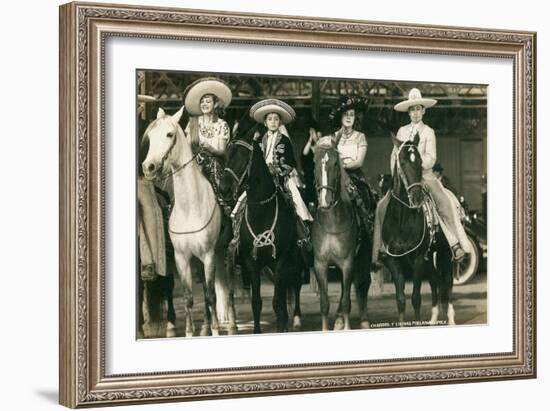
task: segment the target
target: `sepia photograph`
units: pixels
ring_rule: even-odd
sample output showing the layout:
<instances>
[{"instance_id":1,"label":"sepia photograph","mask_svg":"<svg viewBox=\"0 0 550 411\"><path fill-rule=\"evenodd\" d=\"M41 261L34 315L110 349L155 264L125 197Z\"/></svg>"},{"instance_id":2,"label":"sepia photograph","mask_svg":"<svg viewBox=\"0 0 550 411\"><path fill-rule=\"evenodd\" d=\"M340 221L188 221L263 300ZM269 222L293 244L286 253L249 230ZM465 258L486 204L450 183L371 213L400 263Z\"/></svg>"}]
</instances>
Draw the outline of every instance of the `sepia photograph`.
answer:
<instances>
[{"instance_id":1,"label":"sepia photograph","mask_svg":"<svg viewBox=\"0 0 550 411\"><path fill-rule=\"evenodd\" d=\"M409 327L481 326L487 324L487 84L463 84L391 80L303 77L137 69L136 74L136 241L137 338L197 337L270 333L339 331L399 328L405 338Z\"/></svg>"}]
</instances>

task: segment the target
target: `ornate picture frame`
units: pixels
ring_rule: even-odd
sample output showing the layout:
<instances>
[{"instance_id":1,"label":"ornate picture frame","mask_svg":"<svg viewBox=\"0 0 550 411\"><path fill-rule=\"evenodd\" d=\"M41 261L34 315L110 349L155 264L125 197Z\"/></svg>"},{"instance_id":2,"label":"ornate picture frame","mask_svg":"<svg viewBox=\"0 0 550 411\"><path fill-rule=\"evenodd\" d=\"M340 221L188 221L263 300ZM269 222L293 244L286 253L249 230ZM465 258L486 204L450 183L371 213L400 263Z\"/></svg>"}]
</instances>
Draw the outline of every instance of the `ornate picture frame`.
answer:
<instances>
[{"instance_id":1,"label":"ornate picture frame","mask_svg":"<svg viewBox=\"0 0 550 411\"><path fill-rule=\"evenodd\" d=\"M70 3L60 7L60 343L60 403L71 408L135 403L191 400L298 393L528 378L536 376L536 33L527 32L321 19L310 17L283 16L83 3ZM513 61L513 180L510 185L513 192L513 349L509 352L493 352L482 354L296 364L180 371L108 375L105 366L105 316L106 270L105 191L106 180L105 159L105 42L114 37L195 41L298 47L325 48L418 54L501 58Z\"/></svg>"}]
</instances>

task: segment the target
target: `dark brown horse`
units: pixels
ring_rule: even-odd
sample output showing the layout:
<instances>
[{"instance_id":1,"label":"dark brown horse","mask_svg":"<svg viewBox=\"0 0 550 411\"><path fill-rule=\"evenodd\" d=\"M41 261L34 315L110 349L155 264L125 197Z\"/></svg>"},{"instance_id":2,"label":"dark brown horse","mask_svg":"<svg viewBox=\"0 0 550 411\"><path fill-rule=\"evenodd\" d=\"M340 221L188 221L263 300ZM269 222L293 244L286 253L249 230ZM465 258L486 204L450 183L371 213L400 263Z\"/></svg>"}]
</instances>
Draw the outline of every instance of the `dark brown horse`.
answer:
<instances>
[{"instance_id":1,"label":"dark brown horse","mask_svg":"<svg viewBox=\"0 0 550 411\"><path fill-rule=\"evenodd\" d=\"M226 198L232 196L234 200L245 190L247 197L240 227L238 253L245 275L250 279L252 291L252 307L255 333L261 333L260 320L262 301L260 291L261 272L266 267L273 274L274 292L272 304L276 317L277 332L288 332L287 294L294 293L295 300L294 315L294 329L301 328L301 317L299 297L302 280L301 273L301 259L298 251L296 226L294 213L282 192L276 185L265 161L259 143L253 139L255 127L242 136L238 136L228 145L226 153L227 158L225 171L219 188Z\"/></svg>"},{"instance_id":2,"label":"dark brown horse","mask_svg":"<svg viewBox=\"0 0 550 411\"><path fill-rule=\"evenodd\" d=\"M432 239L423 208L427 195L422 184L422 160L418 150L419 137L418 132L413 141L401 142L392 136L394 144L397 149L397 157L389 200L382 228L382 238L386 248L385 266L391 271L396 290L396 296L399 315L398 324L402 325L404 321L405 305L405 279L408 273L412 273L413 285L412 303L414 311L414 321L420 322L421 292L421 284L423 277L428 277L432 291L432 314L430 323L435 324L438 319L440 301L447 314L449 324L454 324L454 311L452 303L453 269L451 250L444 235L438 231Z\"/></svg>"},{"instance_id":3,"label":"dark brown horse","mask_svg":"<svg viewBox=\"0 0 550 411\"><path fill-rule=\"evenodd\" d=\"M317 145L315 153L315 177L318 200L318 205L312 229L312 240L314 255L314 266L320 293L320 307L322 319L322 330L326 332L329 328L328 321L329 307L327 274L329 265L334 264L342 271L342 288L334 330L351 329L350 321L351 301L351 285L354 281L360 313L361 328L369 328L369 322L367 316L367 295L370 284L371 244L368 238L364 238L359 245L359 228L356 223L355 212L347 192L348 176L341 166L338 152L332 142L324 142Z\"/></svg>"}]
</instances>

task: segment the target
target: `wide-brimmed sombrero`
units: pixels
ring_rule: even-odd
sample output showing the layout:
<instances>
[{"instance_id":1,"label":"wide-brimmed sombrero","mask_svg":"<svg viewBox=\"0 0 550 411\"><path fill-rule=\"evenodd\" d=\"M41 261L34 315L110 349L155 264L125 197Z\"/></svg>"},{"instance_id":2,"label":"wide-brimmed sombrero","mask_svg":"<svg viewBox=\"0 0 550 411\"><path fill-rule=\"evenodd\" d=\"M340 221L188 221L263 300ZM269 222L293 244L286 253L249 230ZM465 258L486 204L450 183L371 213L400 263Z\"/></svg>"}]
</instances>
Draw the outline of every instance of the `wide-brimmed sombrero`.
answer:
<instances>
[{"instance_id":1,"label":"wide-brimmed sombrero","mask_svg":"<svg viewBox=\"0 0 550 411\"><path fill-rule=\"evenodd\" d=\"M184 91L184 103L186 111L193 116L197 116L202 114L200 107L200 101L203 96L209 94L215 95L224 107L227 108L231 102L232 98L232 92L228 85L220 79L213 77L204 77L206 78L201 78L190 84Z\"/></svg>"},{"instance_id":2,"label":"wide-brimmed sombrero","mask_svg":"<svg viewBox=\"0 0 550 411\"><path fill-rule=\"evenodd\" d=\"M402 112L407 112L410 107L417 105L421 105L427 108L434 106L437 102L437 100L429 98L423 98L419 89L413 87L409 92L408 99L399 103L394 106L394 110Z\"/></svg>"},{"instance_id":3,"label":"wide-brimmed sombrero","mask_svg":"<svg viewBox=\"0 0 550 411\"><path fill-rule=\"evenodd\" d=\"M257 123L263 124L265 119L266 115L271 113L275 113L279 114L282 124L287 124L294 120L296 116L294 109L289 105L281 100L275 99L265 99L253 105L250 110L250 117L254 119Z\"/></svg>"}]
</instances>

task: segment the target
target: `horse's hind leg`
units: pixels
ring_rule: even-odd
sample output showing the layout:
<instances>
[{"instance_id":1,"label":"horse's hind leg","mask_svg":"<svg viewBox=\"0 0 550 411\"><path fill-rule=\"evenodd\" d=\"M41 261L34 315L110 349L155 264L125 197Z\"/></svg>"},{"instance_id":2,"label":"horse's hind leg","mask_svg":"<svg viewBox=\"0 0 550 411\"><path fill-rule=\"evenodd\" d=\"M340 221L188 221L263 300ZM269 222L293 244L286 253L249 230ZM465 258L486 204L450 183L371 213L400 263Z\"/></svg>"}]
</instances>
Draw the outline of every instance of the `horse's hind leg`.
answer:
<instances>
[{"instance_id":1,"label":"horse's hind leg","mask_svg":"<svg viewBox=\"0 0 550 411\"><path fill-rule=\"evenodd\" d=\"M431 271L429 278L429 281L431 290L432 298L432 308L431 312L430 325L437 325L439 318L439 300L440 296L439 292L440 286L440 277L437 269L430 263Z\"/></svg>"},{"instance_id":2,"label":"horse's hind leg","mask_svg":"<svg viewBox=\"0 0 550 411\"><path fill-rule=\"evenodd\" d=\"M360 317L360 329L370 329L370 323L368 317L367 302L368 304L368 293L370 286L371 280L370 273L365 274L359 267L354 268L354 281L356 292L356 296L359 309ZM367 264L361 267L369 267Z\"/></svg>"},{"instance_id":3,"label":"horse's hind leg","mask_svg":"<svg viewBox=\"0 0 550 411\"><path fill-rule=\"evenodd\" d=\"M234 302L234 264L229 264L223 252L216 252L216 277L215 281L216 287L216 295L218 308L217 312L219 322L224 312L220 313L220 308L225 312L224 321L228 321L228 335L234 335L238 333L236 321L236 314Z\"/></svg>"},{"instance_id":4,"label":"horse's hind leg","mask_svg":"<svg viewBox=\"0 0 550 411\"><path fill-rule=\"evenodd\" d=\"M440 290L441 307L443 311L447 313L448 325L455 325L455 314L452 302L453 274L453 265L451 261L452 256L450 252L440 251L438 253L437 264L439 268Z\"/></svg>"},{"instance_id":5,"label":"horse's hind leg","mask_svg":"<svg viewBox=\"0 0 550 411\"><path fill-rule=\"evenodd\" d=\"M216 336L219 335L219 326L216 309L215 277L216 273L216 264L214 252L207 255L204 261L205 285L205 310L210 314L211 329L212 335Z\"/></svg>"},{"instance_id":6,"label":"horse's hind leg","mask_svg":"<svg viewBox=\"0 0 550 411\"><path fill-rule=\"evenodd\" d=\"M192 281L192 275L190 261L181 255L176 255L176 263L183 287L183 294L185 318L186 337L192 337L194 334L194 325L192 315L193 302Z\"/></svg>"},{"instance_id":7,"label":"horse's hind leg","mask_svg":"<svg viewBox=\"0 0 550 411\"><path fill-rule=\"evenodd\" d=\"M277 327L277 332L288 332L288 311L286 301L287 303L287 290L288 284L287 277L290 269L283 261L284 257L278 260L274 272L274 294L272 303L274 311L276 315Z\"/></svg>"},{"instance_id":8,"label":"horse's hind leg","mask_svg":"<svg viewBox=\"0 0 550 411\"><path fill-rule=\"evenodd\" d=\"M143 338L144 336L144 323L145 323L143 311L144 307L143 300L144 302L144 286L143 282L140 277L139 279L138 277L138 328L137 332L138 334L138 338Z\"/></svg>"},{"instance_id":9,"label":"horse's hind leg","mask_svg":"<svg viewBox=\"0 0 550 411\"><path fill-rule=\"evenodd\" d=\"M205 308L203 314L203 323L200 332L200 336L212 336L212 327L211 329L212 318L209 306L207 295L208 295L207 284L204 278L202 282L203 290L203 294L205 297Z\"/></svg>"},{"instance_id":10,"label":"horse's hind leg","mask_svg":"<svg viewBox=\"0 0 550 411\"><path fill-rule=\"evenodd\" d=\"M289 290L290 295L288 297L289 301L289 305L293 312L293 331L300 331L302 326L301 322L301 318L300 295L302 284L302 275L304 267L300 266L298 269L291 273L290 282L291 286Z\"/></svg>"},{"instance_id":11,"label":"horse's hind leg","mask_svg":"<svg viewBox=\"0 0 550 411\"><path fill-rule=\"evenodd\" d=\"M175 328L176 317L173 299L174 279L173 275L169 275L166 277L166 281L165 290L167 303L168 305L167 318L166 337L176 337L176 326Z\"/></svg>"},{"instance_id":12,"label":"horse's hind leg","mask_svg":"<svg viewBox=\"0 0 550 411\"><path fill-rule=\"evenodd\" d=\"M320 299L320 307L322 323L322 331L328 331L329 329L328 321L329 307L330 309L328 294L328 283L327 274L328 268L326 262L316 258L314 263L315 273L319 289Z\"/></svg>"}]
</instances>

